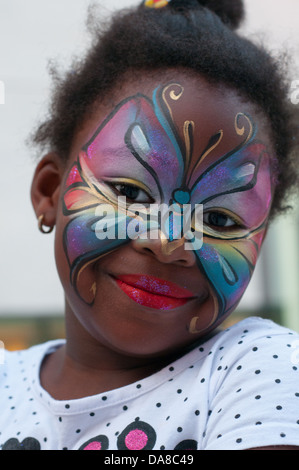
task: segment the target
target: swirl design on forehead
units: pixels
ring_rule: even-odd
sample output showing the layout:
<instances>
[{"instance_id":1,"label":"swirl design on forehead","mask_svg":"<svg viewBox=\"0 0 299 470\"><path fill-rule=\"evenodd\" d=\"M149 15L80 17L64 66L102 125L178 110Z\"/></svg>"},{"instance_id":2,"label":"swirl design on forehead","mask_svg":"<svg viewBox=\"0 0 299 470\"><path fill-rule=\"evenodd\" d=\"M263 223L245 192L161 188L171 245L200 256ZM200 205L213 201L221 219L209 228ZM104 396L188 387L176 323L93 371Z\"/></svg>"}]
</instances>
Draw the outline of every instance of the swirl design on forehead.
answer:
<instances>
[{"instance_id":1,"label":"swirl design on forehead","mask_svg":"<svg viewBox=\"0 0 299 470\"><path fill-rule=\"evenodd\" d=\"M179 207L189 203L193 212L196 204L202 204L206 207L221 207L222 212L231 217L233 207L246 207L248 197L254 197L255 191L260 195L260 206L256 206L257 216L251 213L253 209L248 209L253 223L228 231L215 230L204 224L203 245L200 250L194 250L198 267L209 281L215 304L215 314L211 322L231 311L238 303L252 275L264 233L271 200L271 177L266 170L270 158L264 145L256 139L256 129L250 116L244 113L238 113L232 122L232 129L240 143L225 153L221 153L224 132L222 128L209 138L200 134L200 123L188 116L178 124L175 108L184 98L184 88L178 83L170 83L155 89L151 99L140 93L121 101L99 126L91 138L82 149L75 164L70 171L66 182L63 200L63 213L70 218L64 230L64 247L70 268L71 282L78 294L85 302L92 304L96 295L96 279L90 279L90 292L86 295L80 285L81 276L89 265L130 240L121 238L99 240L96 236L94 227L99 218L96 214L96 209L99 204L109 203L116 208L116 197L112 190L97 176L106 147L124 148L126 165L133 169L138 168L144 175L142 182L132 178L122 178L122 181L154 189L159 196L159 203L175 204ZM195 138L202 143L202 150L195 156ZM190 332L197 333L196 317L192 320ZM127 214L124 206L122 214L127 225L132 214ZM164 240L162 236L164 246L175 242ZM117 219L111 221L118 231Z\"/></svg>"}]
</instances>

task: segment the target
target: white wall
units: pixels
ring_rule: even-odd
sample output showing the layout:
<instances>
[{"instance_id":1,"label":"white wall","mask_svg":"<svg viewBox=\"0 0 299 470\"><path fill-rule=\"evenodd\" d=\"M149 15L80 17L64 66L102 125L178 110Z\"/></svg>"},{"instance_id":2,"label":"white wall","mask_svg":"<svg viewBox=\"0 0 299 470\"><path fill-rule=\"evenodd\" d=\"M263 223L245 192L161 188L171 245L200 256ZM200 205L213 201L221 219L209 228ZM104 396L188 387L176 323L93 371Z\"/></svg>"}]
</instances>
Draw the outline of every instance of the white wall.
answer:
<instances>
[{"instance_id":1,"label":"white wall","mask_svg":"<svg viewBox=\"0 0 299 470\"><path fill-rule=\"evenodd\" d=\"M85 29L86 9L90 2L86 0L0 0L0 80L5 86L5 104L0 104L0 138L1 158L0 213L1 219L0 242L0 315L27 314L46 314L50 312L63 312L63 297L56 271L53 254L53 234L46 236L39 233L30 201L29 192L34 166L33 156L23 142L38 120L46 112L50 86L47 65L49 59L56 59L63 64L68 64L72 55L84 50L88 40ZM298 0L253 0L247 0L247 20L243 29L254 39L263 38L275 53L283 47L290 48L293 56L299 55L299 34L298 30L299 4ZM263 263L260 263L243 303L245 307L255 308L262 304L265 296ZM102 0L100 3L106 15L112 9L138 4L135 0ZM295 71L291 79L299 79Z\"/></svg>"}]
</instances>

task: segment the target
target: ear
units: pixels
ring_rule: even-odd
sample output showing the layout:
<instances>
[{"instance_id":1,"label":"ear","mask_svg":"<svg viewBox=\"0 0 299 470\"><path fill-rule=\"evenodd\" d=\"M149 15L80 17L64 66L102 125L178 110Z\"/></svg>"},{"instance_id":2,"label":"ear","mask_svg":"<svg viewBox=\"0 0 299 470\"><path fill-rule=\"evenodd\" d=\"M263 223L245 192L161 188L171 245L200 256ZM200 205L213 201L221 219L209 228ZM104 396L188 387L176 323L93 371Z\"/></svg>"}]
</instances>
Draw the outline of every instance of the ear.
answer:
<instances>
[{"instance_id":1,"label":"ear","mask_svg":"<svg viewBox=\"0 0 299 470\"><path fill-rule=\"evenodd\" d=\"M49 227L54 227L56 220L56 215L58 206L60 189L63 173L64 173L63 164L59 156L55 152L45 155L37 166L33 178L31 188L31 199L37 218L42 215L44 216L43 223Z\"/></svg>"}]
</instances>

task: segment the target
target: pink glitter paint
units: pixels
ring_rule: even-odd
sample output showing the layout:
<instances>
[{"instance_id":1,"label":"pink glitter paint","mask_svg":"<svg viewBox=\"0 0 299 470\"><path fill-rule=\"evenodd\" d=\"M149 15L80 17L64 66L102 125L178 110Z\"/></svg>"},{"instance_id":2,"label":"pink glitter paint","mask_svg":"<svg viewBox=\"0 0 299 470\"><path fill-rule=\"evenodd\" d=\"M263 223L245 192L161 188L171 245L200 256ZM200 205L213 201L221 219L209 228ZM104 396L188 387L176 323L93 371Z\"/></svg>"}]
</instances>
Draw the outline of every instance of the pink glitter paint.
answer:
<instances>
[{"instance_id":1,"label":"pink glitter paint","mask_svg":"<svg viewBox=\"0 0 299 470\"><path fill-rule=\"evenodd\" d=\"M83 449L86 450L101 450L102 446L100 442L95 441L90 443Z\"/></svg>"},{"instance_id":2,"label":"pink glitter paint","mask_svg":"<svg viewBox=\"0 0 299 470\"><path fill-rule=\"evenodd\" d=\"M146 445L148 441L148 438L146 434L142 430L136 429L129 432L125 439L125 444L128 450L143 450Z\"/></svg>"}]
</instances>

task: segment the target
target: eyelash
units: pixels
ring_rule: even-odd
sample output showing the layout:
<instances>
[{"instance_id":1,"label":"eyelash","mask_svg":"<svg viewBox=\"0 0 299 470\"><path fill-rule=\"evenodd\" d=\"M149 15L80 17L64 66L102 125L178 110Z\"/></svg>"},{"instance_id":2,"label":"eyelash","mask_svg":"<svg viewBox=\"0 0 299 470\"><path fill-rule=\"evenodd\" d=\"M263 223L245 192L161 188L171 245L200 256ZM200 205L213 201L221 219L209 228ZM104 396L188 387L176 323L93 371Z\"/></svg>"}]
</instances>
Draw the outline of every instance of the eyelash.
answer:
<instances>
[{"instance_id":1,"label":"eyelash","mask_svg":"<svg viewBox=\"0 0 299 470\"><path fill-rule=\"evenodd\" d=\"M224 231L235 230L236 228L241 229L245 228L244 226L238 218L233 216L232 214L228 214L219 210L210 210L203 213L203 220L204 224L208 225L219 230ZM224 225L218 225L214 224L209 221L205 220L207 216L211 216L211 214L215 214L218 216L222 216L227 218L227 222L228 220L232 222L234 222L228 226Z\"/></svg>"},{"instance_id":2,"label":"eyelash","mask_svg":"<svg viewBox=\"0 0 299 470\"><path fill-rule=\"evenodd\" d=\"M216 230L223 231L227 231L239 229L246 229L242 221L232 214L228 214L224 211L215 209L204 212L203 217L203 224L208 225ZM117 195L122 195L122 188L128 188L135 189L141 192L146 196L147 200L138 200L126 196L127 199L136 203L149 204L154 203L153 199L148 193L145 189L140 188L137 184L129 184L125 182L117 182L105 181L112 189ZM216 225L210 222L205 220L206 216L210 216L211 214L215 214L218 216L224 216L233 223L227 226L223 225Z\"/></svg>"},{"instance_id":3,"label":"eyelash","mask_svg":"<svg viewBox=\"0 0 299 470\"><path fill-rule=\"evenodd\" d=\"M142 200L136 201L138 200L126 196L127 198L128 199L134 202L146 204L153 203L154 201L152 197L143 189L136 185L124 183L114 183L108 182L109 185L117 194L125 196L121 192L123 187L124 188L128 188L135 189L140 192L145 194L145 195L148 200ZM120 189L117 188L119 187Z\"/></svg>"}]
</instances>

